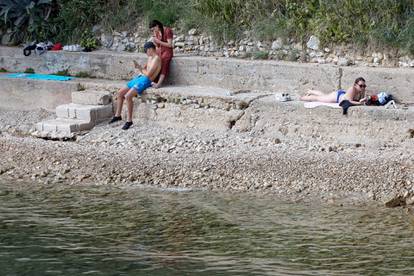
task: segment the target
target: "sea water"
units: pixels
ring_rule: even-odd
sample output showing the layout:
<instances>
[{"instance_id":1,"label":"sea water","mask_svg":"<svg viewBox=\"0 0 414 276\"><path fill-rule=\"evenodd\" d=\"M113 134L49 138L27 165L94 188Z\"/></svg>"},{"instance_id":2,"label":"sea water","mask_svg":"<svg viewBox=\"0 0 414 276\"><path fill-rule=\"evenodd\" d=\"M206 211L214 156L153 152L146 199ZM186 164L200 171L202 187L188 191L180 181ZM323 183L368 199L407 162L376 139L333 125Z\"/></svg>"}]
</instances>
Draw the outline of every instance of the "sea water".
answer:
<instances>
[{"instance_id":1,"label":"sea water","mask_svg":"<svg viewBox=\"0 0 414 276\"><path fill-rule=\"evenodd\" d=\"M164 191L147 189L104 187L83 187L60 184L56 186L41 186L33 184L0 183L0 275L414 275L414 224L403 209L388 209L377 205L340 207L321 204L289 203L274 200L271 196L235 195L189 191Z\"/></svg>"}]
</instances>

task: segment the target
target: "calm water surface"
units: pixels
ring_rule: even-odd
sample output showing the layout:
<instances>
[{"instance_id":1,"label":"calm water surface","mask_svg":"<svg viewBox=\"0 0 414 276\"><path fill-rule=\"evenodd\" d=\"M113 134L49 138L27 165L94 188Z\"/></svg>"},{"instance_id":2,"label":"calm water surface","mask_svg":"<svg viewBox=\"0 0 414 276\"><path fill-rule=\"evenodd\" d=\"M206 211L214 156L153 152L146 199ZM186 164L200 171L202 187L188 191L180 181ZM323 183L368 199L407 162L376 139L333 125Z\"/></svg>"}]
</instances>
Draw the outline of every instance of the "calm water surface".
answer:
<instances>
[{"instance_id":1,"label":"calm water surface","mask_svg":"<svg viewBox=\"0 0 414 276\"><path fill-rule=\"evenodd\" d=\"M0 183L0 275L414 275L414 227L412 221L403 210L378 207L339 207L285 203L268 198L262 198L246 195L227 195L199 192L171 192L143 189L124 189L93 187L33 187L26 189L15 189L11 183Z\"/></svg>"}]
</instances>

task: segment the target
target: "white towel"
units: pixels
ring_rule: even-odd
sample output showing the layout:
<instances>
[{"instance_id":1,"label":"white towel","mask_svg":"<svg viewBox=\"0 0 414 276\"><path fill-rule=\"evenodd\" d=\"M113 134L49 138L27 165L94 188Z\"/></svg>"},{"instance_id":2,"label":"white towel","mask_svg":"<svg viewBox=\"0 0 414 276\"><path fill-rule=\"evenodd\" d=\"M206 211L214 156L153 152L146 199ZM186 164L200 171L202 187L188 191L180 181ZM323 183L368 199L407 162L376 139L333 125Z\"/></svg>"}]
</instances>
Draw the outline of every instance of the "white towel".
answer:
<instances>
[{"instance_id":1,"label":"white towel","mask_svg":"<svg viewBox=\"0 0 414 276\"><path fill-rule=\"evenodd\" d=\"M320 106L325 106L333 108L341 108L338 103L332 103L316 102L305 102L304 105L305 108L314 108Z\"/></svg>"}]
</instances>

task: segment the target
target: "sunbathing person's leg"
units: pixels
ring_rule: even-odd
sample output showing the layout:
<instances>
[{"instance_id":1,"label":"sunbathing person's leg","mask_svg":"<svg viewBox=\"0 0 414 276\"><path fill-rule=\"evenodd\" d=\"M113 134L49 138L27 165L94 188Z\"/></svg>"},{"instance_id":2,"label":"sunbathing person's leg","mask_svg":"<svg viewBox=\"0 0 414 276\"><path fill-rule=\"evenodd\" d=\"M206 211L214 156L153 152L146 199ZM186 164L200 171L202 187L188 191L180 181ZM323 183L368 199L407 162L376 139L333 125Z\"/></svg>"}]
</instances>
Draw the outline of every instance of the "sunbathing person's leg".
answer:
<instances>
[{"instance_id":1,"label":"sunbathing person's leg","mask_svg":"<svg viewBox=\"0 0 414 276\"><path fill-rule=\"evenodd\" d=\"M316 90L308 90L305 95L315 95L320 96L325 95L322 91Z\"/></svg>"},{"instance_id":2,"label":"sunbathing person's leg","mask_svg":"<svg viewBox=\"0 0 414 276\"><path fill-rule=\"evenodd\" d=\"M336 92L334 92L327 94L316 95L310 94L312 95L305 95L300 97L300 100L305 101L317 102L334 103L336 102L336 96L337 96Z\"/></svg>"}]
</instances>

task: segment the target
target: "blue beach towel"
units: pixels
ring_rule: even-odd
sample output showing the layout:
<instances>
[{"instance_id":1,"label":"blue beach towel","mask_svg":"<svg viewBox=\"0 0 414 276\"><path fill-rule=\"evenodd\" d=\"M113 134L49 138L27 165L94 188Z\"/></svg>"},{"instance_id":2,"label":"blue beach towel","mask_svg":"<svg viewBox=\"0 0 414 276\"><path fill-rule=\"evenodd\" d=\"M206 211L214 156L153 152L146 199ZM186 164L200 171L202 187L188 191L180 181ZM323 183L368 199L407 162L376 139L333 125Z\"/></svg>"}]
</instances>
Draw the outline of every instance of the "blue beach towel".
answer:
<instances>
[{"instance_id":1,"label":"blue beach towel","mask_svg":"<svg viewBox=\"0 0 414 276\"><path fill-rule=\"evenodd\" d=\"M45 80L64 81L70 80L74 78L73 77L65 76L52 75L42 74L36 74L18 73L14 73L10 74L1 75L2 77L11 78L17 78L30 79Z\"/></svg>"}]
</instances>

